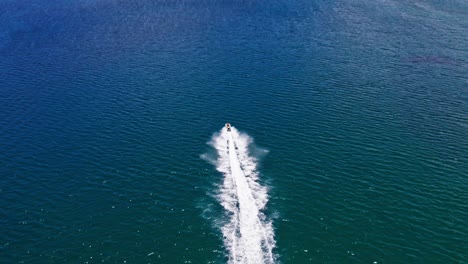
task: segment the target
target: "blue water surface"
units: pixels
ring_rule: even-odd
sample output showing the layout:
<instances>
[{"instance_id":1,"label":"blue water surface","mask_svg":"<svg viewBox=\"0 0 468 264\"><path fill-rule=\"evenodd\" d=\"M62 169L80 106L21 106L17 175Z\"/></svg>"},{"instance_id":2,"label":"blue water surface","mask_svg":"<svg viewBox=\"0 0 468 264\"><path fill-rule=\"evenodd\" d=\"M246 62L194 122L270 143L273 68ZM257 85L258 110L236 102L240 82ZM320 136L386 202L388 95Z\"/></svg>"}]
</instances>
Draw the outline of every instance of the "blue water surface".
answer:
<instances>
[{"instance_id":1,"label":"blue water surface","mask_svg":"<svg viewBox=\"0 0 468 264\"><path fill-rule=\"evenodd\" d=\"M228 121L254 138L256 143L270 151L260 160L259 175L270 191L266 214L274 222L277 263L466 263L468 259L468 25L468 4L464 1L411 1L231 0L131 1L85 0L73 1L3 0L0 4L0 263L224 263L228 261L219 224L223 209L214 196L223 176L199 155L214 151L205 143Z\"/></svg>"}]
</instances>

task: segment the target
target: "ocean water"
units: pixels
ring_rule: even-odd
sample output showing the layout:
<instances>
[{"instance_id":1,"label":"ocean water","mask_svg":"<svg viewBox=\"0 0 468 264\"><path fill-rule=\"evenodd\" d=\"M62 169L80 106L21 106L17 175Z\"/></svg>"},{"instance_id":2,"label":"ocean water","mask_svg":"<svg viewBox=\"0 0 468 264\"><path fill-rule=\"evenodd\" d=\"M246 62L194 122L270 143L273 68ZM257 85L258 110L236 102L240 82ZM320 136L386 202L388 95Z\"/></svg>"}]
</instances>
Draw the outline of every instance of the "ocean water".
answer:
<instances>
[{"instance_id":1,"label":"ocean water","mask_svg":"<svg viewBox=\"0 0 468 264\"><path fill-rule=\"evenodd\" d=\"M466 1L404 0L307 1L303 0L153 0L84 0L72 1L4 0L0 2L0 263L435 263L468 263L468 5ZM231 122L235 128L239 170L230 172L226 167L228 156L224 123Z\"/></svg>"}]
</instances>

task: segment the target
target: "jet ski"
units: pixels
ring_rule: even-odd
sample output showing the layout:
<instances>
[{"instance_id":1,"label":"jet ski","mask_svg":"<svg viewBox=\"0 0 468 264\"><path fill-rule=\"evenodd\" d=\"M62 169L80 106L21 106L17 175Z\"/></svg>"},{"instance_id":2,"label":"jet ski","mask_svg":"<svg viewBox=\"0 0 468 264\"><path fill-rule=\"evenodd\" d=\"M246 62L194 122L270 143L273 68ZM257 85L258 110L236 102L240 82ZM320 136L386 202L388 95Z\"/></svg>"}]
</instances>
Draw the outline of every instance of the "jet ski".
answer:
<instances>
[{"instance_id":1,"label":"jet ski","mask_svg":"<svg viewBox=\"0 0 468 264\"><path fill-rule=\"evenodd\" d=\"M230 123L226 123L225 127L226 127L228 132L231 131L231 127Z\"/></svg>"}]
</instances>

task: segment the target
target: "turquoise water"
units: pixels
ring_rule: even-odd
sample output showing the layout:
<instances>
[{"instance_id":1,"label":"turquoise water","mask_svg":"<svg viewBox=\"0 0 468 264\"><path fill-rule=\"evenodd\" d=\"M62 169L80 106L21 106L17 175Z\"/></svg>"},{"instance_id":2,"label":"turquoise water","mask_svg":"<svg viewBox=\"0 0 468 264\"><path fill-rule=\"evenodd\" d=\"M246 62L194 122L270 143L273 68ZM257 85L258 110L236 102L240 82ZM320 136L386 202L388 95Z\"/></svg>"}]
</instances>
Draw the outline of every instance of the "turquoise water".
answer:
<instances>
[{"instance_id":1,"label":"turquoise water","mask_svg":"<svg viewBox=\"0 0 468 264\"><path fill-rule=\"evenodd\" d=\"M212 139L228 121L252 139L249 155L255 160L258 184L266 188L265 222L273 226L275 263L467 263L468 259L468 87L468 5L463 1L278 1L188 1L50 1L24 0L0 2L0 263L228 263L231 255L221 228L232 218L219 197L226 176L217 168L219 153L213 148Z\"/></svg>"}]
</instances>

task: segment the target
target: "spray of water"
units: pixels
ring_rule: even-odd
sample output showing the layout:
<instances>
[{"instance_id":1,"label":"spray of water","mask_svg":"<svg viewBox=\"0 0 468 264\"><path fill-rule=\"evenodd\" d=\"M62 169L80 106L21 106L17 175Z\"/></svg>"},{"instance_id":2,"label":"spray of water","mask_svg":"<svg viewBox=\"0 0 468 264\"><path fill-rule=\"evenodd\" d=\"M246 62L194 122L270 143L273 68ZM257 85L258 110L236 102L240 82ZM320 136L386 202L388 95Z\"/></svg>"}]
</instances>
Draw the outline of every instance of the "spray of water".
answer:
<instances>
[{"instance_id":1,"label":"spray of water","mask_svg":"<svg viewBox=\"0 0 468 264\"><path fill-rule=\"evenodd\" d=\"M260 263L274 263L275 259L273 252L275 245L274 234L271 221L268 220L262 211L268 200L267 189L258 183L257 160L249 154L248 147L252 143L252 139L247 135L241 133L233 127L230 132L224 127L220 133L214 136L211 143L216 149L218 154L218 159L216 163L217 170L221 172L224 176L224 180L217 197L230 219L221 228L223 234L225 246L229 253L229 263L235 264Z\"/></svg>"}]
</instances>

